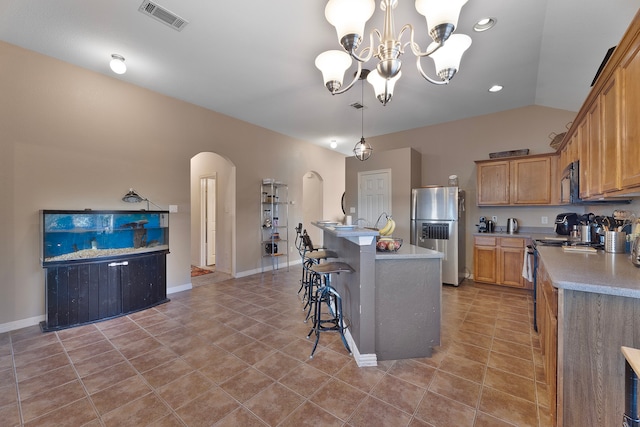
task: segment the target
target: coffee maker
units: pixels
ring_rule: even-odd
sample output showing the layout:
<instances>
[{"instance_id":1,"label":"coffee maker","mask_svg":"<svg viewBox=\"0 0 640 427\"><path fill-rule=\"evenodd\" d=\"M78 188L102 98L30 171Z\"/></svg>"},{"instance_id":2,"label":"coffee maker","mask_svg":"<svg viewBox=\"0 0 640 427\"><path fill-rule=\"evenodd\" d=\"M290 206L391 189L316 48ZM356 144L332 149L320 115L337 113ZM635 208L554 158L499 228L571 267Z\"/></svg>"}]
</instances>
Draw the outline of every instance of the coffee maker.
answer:
<instances>
[{"instance_id":1,"label":"coffee maker","mask_svg":"<svg viewBox=\"0 0 640 427\"><path fill-rule=\"evenodd\" d=\"M486 217L482 216L479 219L479 224L476 224L479 233L487 233L488 231L487 221Z\"/></svg>"}]
</instances>

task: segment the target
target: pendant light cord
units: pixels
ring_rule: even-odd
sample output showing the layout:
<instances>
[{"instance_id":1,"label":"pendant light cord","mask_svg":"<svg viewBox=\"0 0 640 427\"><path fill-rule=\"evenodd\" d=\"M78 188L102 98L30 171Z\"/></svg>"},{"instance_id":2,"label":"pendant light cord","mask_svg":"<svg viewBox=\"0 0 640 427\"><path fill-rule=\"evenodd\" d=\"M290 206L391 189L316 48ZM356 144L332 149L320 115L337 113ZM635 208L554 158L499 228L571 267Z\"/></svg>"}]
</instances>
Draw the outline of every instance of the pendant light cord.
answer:
<instances>
[{"instance_id":1,"label":"pendant light cord","mask_svg":"<svg viewBox=\"0 0 640 427\"><path fill-rule=\"evenodd\" d=\"M364 86L364 79L361 79L361 104L362 108L361 125L361 131L362 137L364 140L364 108L365 108L363 100Z\"/></svg>"}]
</instances>

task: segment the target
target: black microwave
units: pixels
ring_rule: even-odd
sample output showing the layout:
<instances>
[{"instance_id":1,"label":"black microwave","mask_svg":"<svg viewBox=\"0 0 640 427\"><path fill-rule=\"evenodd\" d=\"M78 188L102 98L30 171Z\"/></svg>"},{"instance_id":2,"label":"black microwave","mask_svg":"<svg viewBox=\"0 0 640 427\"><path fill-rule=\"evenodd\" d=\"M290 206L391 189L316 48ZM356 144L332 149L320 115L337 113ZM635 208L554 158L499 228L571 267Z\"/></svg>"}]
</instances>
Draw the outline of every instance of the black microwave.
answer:
<instances>
[{"instance_id":1,"label":"black microwave","mask_svg":"<svg viewBox=\"0 0 640 427\"><path fill-rule=\"evenodd\" d=\"M580 203L581 201L579 197L579 162L576 161L569 164L564 170L561 177L560 198L560 202L563 204L569 204Z\"/></svg>"},{"instance_id":2,"label":"black microwave","mask_svg":"<svg viewBox=\"0 0 640 427\"><path fill-rule=\"evenodd\" d=\"M582 200L580 197L580 161L574 161L567 166L564 170L561 177L560 198L561 204L627 204L631 201L627 199L616 199L616 198L596 200Z\"/></svg>"}]
</instances>

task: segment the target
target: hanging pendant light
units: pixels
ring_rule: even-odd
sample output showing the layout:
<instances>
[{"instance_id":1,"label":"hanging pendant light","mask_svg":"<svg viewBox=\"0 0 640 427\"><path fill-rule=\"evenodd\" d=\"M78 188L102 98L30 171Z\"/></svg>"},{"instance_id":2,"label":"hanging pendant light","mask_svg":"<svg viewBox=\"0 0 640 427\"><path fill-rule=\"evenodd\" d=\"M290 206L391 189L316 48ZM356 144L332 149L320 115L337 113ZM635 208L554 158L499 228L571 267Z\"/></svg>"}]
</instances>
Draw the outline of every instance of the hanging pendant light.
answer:
<instances>
[{"instance_id":1,"label":"hanging pendant light","mask_svg":"<svg viewBox=\"0 0 640 427\"><path fill-rule=\"evenodd\" d=\"M364 134L364 105L363 101L364 87L364 81L367 77L369 73L369 70L363 69L360 77L362 89L361 92L361 118L362 134L361 139L355 146L353 150L355 156L358 160L363 161L367 160L371 156L373 149L370 144L365 141Z\"/></svg>"}]
</instances>

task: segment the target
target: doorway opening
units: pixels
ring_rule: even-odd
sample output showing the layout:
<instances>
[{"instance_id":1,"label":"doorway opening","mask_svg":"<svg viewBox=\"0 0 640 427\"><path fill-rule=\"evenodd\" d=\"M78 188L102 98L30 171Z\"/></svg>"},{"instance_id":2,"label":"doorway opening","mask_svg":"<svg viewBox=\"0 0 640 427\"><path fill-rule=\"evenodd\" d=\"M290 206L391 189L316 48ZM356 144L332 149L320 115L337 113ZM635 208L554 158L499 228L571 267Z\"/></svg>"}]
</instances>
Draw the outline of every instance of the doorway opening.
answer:
<instances>
[{"instance_id":1,"label":"doorway opening","mask_svg":"<svg viewBox=\"0 0 640 427\"><path fill-rule=\"evenodd\" d=\"M201 265L211 270L215 270L216 258L216 200L217 196L216 189L216 177L214 176L201 178L200 193L201 203L201 233L200 231L202 249L201 252Z\"/></svg>"},{"instance_id":2,"label":"doorway opening","mask_svg":"<svg viewBox=\"0 0 640 427\"><path fill-rule=\"evenodd\" d=\"M191 171L190 175L191 187L191 219L190 224L191 246L191 265L207 269L214 268L216 273L235 277L236 273L236 168L230 160L215 153L207 152L202 152L191 158Z\"/></svg>"}]
</instances>

